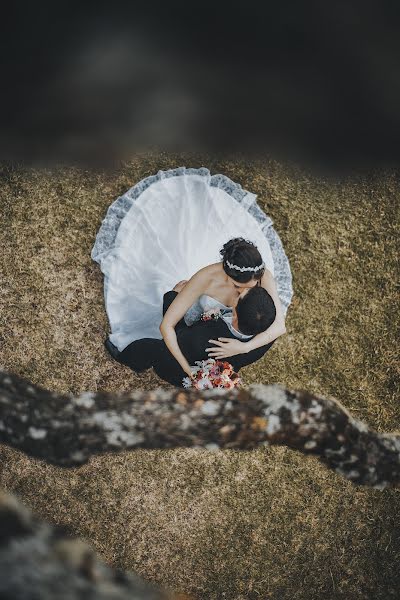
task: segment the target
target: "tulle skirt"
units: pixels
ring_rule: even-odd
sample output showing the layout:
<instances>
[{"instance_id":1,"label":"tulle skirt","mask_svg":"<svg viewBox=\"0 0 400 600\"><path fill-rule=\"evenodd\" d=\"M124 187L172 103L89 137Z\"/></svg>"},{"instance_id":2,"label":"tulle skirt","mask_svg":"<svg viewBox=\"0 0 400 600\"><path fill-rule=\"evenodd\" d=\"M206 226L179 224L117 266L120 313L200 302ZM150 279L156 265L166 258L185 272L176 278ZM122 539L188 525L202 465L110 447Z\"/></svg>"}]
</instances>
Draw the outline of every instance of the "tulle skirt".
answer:
<instances>
[{"instance_id":1,"label":"tulle skirt","mask_svg":"<svg viewBox=\"0 0 400 600\"><path fill-rule=\"evenodd\" d=\"M188 279L202 267L221 260L220 250L225 242L236 237L242 237L255 243L267 267L275 277L279 296L286 314L293 293L290 266L279 237L272 225L272 221L257 204L256 195L243 189L240 185L220 174L211 176L207 168L193 169L183 167L158 173L139 182L111 204L97 234L91 257L99 264L104 276L104 292L105 306L111 329L110 339L121 351L133 340L145 337L161 338L159 327L162 320L162 302L164 293L173 288L179 280Z\"/></svg>"}]
</instances>

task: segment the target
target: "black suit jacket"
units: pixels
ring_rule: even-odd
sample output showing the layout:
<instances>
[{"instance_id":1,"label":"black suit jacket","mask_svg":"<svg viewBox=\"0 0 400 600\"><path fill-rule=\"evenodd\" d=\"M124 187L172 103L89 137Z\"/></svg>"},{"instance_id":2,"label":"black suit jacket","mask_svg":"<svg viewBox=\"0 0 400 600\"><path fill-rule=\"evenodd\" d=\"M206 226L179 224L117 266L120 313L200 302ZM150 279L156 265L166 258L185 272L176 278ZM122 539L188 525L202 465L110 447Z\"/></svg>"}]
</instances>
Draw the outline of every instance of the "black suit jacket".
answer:
<instances>
[{"instance_id":1,"label":"black suit jacket","mask_svg":"<svg viewBox=\"0 0 400 600\"><path fill-rule=\"evenodd\" d=\"M158 376L177 387L183 387L182 380L187 375L171 353L162 339L142 338L131 343L119 353L118 360L136 372L140 372L148 368L153 367ZM199 321L188 327L182 317L175 327L179 347L189 363L193 365L198 361L210 358L205 349L213 345L209 340L223 337L237 339L231 332L225 322L221 319L206 321ZM226 359L233 367L237 373L242 367L257 361L266 353L276 340L247 353L235 355ZM170 290L164 294L163 301L163 315L178 293Z\"/></svg>"}]
</instances>

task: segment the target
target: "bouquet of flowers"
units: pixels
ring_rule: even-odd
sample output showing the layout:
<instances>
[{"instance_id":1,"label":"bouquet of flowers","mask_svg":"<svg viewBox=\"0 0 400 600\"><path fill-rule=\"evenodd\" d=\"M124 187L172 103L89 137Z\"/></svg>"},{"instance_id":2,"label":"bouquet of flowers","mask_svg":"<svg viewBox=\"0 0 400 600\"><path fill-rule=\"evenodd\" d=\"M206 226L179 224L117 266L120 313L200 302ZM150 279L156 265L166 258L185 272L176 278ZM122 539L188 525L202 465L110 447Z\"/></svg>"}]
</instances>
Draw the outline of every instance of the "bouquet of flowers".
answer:
<instances>
[{"instance_id":1,"label":"bouquet of flowers","mask_svg":"<svg viewBox=\"0 0 400 600\"><path fill-rule=\"evenodd\" d=\"M218 388L232 389L241 385L241 380L238 373L234 372L232 365L228 362L211 358L203 361L195 361L196 367L193 367L194 378L187 377L183 378L183 387L188 388L192 387L199 390Z\"/></svg>"}]
</instances>

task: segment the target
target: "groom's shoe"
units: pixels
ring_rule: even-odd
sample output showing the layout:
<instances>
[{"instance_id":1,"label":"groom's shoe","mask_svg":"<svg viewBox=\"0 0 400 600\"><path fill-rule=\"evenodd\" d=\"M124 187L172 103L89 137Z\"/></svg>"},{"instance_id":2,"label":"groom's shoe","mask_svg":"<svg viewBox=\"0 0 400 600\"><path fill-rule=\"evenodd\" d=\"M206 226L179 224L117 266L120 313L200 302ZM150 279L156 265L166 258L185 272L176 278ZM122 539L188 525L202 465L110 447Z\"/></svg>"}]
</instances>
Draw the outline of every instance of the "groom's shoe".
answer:
<instances>
[{"instance_id":1,"label":"groom's shoe","mask_svg":"<svg viewBox=\"0 0 400 600\"><path fill-rule=\"evenodd\" d=\"M123 364L119 357L121 353L120 352L116 346L107 338L104 343L105 347L111 356L117 361L122 363Z\"/></svg>"}]
</instances>

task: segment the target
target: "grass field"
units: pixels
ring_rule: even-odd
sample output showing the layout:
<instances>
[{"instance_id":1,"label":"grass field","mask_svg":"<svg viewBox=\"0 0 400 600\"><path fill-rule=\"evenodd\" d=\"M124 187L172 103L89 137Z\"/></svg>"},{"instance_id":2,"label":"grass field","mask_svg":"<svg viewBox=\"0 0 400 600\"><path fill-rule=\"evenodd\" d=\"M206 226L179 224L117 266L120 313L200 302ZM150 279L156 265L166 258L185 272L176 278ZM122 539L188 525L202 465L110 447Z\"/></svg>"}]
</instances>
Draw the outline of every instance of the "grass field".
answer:
<instances>
[{"instance_id":1,"label":"grass field","mask_svg":"<svg viewBox=\"0 0 400 600\"><path fill-rule=\"evenodd\" d=\"M4 165L0 171L1 241L0 266L0 365L40 385L60 392L90 390L125 391L134 388L169 387L150 371L137 375L111 359L102 346L109 329L103 301L103 275L89 255L99 226L111 201L143 177L174 166L207 166L213 173L222 172L258 195L258 202L271 217L289 258L293 275L294 297L286 318L287 334L279 339L263 360L240 371L245 382L279 383L337 398L356 416L380 431L399 431L398 352L399 301L397 287L400 178L393 172L366 174L350 180L333 182L272 162L249 164L239 161L210 161L209 157L155 153L141 156L106 173L69 168L34 170ZM67 470L50 466L5 447L0 447L0 486L15 493L41 517L63 525L90 542L105 560L167 587L189 593L197 600L294 599L400 599L398 564L400 549L400 491L360 488L329 471L315 459L280 446L248 452L226 451L217 453L196 449L130 452L96 457L83 467Z\"/></svg>"}]
</instances>

